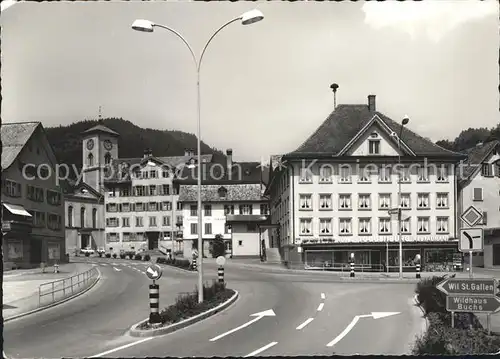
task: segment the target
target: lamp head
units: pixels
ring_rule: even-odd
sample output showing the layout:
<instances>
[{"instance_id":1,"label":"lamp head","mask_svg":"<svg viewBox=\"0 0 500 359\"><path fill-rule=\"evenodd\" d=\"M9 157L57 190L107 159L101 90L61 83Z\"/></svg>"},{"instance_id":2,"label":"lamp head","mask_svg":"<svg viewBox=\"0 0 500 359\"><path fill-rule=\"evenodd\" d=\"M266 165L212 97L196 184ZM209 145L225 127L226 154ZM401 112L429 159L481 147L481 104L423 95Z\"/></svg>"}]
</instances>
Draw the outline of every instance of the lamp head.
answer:
<instances>
[{"instance_id":1,"label":"lamp head","mask_svg":"<svg viewBox=\"0 0 500 359\"><path fill-rule=\"evenodd\" d=\"M402 125L406 125L408 124L410 120L408 116L409 115L405 115L402 121Z\"/></svg>"},{"instance_id":2,"label":"lamp head","mask_svg":"<svg viewBox=\"0 0 500 359\"><path fill-rule=\"evenodd\" d=\"M246 12L241 15L241 19L242 25L249 25L260 21L264 19L262 12L256 9Z\"/></svg>"},{"instance_id":3,"label":"lamp head","mask_svg":"<svg viewBox=\"0 0 500 359\"><path fill-rule=\"evenodd\" d=\"M140 19L136 19L132 25L132 29L143 32L153 32L154 23L148 20Z\"/></svg>"}]
</instances>

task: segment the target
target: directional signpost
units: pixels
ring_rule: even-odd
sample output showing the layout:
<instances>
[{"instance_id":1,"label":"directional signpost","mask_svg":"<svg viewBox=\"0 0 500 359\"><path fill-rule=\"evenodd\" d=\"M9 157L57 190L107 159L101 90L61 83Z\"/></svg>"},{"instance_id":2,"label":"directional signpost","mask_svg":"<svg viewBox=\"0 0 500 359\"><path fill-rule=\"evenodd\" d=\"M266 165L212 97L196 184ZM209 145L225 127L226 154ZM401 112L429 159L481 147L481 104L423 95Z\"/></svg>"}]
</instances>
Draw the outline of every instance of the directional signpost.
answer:
<instances>
[{"instance_id":1,"label":"directional signpost","mask_svg":"<svg viewBox=\"0 0 500 359\"><path fill-rule=\"evenodd\" d=\"M459 249L460 252L469 252L469 274L471 279L473 275L472 272L472 252L483 252L484 244L484 234L482 228L460 228ZM480 211L475 208L474 206L470 206L462 213L461 218L464 223L470 227L472 227L479 223L482 220L483 216Z\"/></svg>"},{"instance_id":2,"label":"directional signpost","mask_svg":"<svg viewBox=\"0 0 500 359\"><path fill-rule=\"evenodd\" d=\"M490 331L490 314L495 313L500 310L500 298L496 297L498 284L495 278L482 279L476 278L448 278L439 283L436 288L446 295L446 310L451 312L452 324L454 328L454 312L460 312L487 313L488 334Z\"/></svg>"},{"instance_id":3,"label":"directional signpost","mask_svg":"<svg viewBox=\"0 0 500 359\"><path fill-rule=\"evenodd\" d=\"M159 279L162 275L162 269L159 265L155 264L150 264L146 270L146 274L149 279L153 280L153 284L149 284L149 292L150 312L149 323L153 325L159 325L161 322L161 317L159 313L159 285L155 284L155 281Z\"/></svg>"},{"instance_id":4,"label":"directional signpost","mask_svg":"<svg viewBox=\"0 0 500 359\"><path fill-rule=\"evenodd\" d=\"M162 275L162 269L159 265L155 264L151 264L153 265L149 265L146 271L146 274L148 278L154 281L159 279Z\"/></svg>"}]
</instances>

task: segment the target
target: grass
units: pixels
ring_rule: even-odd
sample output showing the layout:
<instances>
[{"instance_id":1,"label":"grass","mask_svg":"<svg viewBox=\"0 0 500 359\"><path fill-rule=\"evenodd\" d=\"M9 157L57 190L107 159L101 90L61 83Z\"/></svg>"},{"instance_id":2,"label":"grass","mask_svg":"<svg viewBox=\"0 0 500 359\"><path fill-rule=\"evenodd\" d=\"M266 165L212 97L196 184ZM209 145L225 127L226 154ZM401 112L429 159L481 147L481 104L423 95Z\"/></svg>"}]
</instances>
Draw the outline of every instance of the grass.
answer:
<instances>
[{"instance_id":1,"label":"grass","mask_svg":"<svg viewBox=\"0 0 500 359\"><path fill-rule=\"evenodd\" d=\"M167 326L195 316L215 307L223 303L233 296L235 292L231 289L226 288L225 284L221 284L214 280L211 285L203 284L204 301L202 303L198 303L198 292L197 287L194 292L186 294L182 294L177 297L175 304L163 309L160 313L162 326ZM148 321L141 323L138 327L138 329L146 330L151 328L151 327Z\"/></svg>"}]
</instances>

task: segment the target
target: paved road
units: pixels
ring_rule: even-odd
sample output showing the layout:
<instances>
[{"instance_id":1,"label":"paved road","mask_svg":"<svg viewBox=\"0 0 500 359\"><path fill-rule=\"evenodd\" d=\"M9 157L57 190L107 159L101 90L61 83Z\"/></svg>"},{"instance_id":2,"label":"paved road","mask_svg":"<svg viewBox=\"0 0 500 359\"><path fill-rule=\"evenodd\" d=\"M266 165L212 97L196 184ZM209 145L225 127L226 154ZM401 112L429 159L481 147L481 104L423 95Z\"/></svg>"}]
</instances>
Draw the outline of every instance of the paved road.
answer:
<instances>
[{"instance_id":1,"label":"paved road","mask_svg":"<svg viewBox=\"0 0 500 359\"><path fill-rule=\"evenodd\" d=\"M143 272L145 264L135 262L140 268L134 269L121 265L120 273L109 266L100 267L105 279L82 298L29 319L7 323L4 329L7 355L14 357L41 357L54 358L63 356L80 357L98 355L104 357L222 356L273 355L383 354L407 354L422 324L418 310L410 304L414 284L362 283L341 283L329 280L328 276L311 273L279 274L234 267L226 271L226 279L230 286L240 292L240 299L227 310L213 317L184 329L165 336L152 338L133 338L125 334L130 325L147 317L147 281ZM159 288L169 288L173 292L169 300L162 294L162 307L173 300L175 292L193 290L197 274L166 269ZM340 335L357 315L371 314L371 312L400 312L400 314L378 319L362 317L346 335L333 346L326 346ZM264 317L250 325L216 340L210 340L254 319L251 314L272 309L275 316ZM206 279L216 278L216 265L205 264ZM98 259L106 263L134 263L110 259Z\"/></svg>"}]
</instances>

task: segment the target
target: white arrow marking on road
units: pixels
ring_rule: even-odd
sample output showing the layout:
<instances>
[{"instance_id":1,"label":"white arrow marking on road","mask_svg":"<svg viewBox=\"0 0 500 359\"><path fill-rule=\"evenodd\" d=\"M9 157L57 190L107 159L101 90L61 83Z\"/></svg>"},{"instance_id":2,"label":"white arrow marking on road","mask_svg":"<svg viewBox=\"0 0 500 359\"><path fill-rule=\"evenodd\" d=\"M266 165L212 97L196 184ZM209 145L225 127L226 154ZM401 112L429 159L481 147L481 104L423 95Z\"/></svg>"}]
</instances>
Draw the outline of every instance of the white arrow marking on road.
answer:
<instances>
[{"instance_id":1,"label":"white arrow marking on road","mask_svg":"<svg viewBox=\"0 0 500 359\"><path fill-rule=\"evenodd\" d=\"M306 326L315 319L313 318L308 318L308 319L296 328L296 330L300 330L304 328Z\"/></svg>"},{"instance_id":2,"label":"white arrow marking on road","mask_svg":"<svg viewBox=\"0 0 500 359\"><path fill-rule=\"evenodd\" d=\"M257 317L244 324L227 332L210 339L210 341L215 341L226 336L246 327L250 325L255 322L256 322L264 317L269 316L276 316L275 312L271 309L268 310L252 314L249 316L253 316Z\"/></svg>"},{"instance_id":3,"label":"white arrow marking on road","mask_svg":"<svg viewBox=\"0 0 500 359\"><path fill-rule=\"evenodd\" d=\"M265 346L259 349L258 349L251 353L245 356L245 357L249 357L254 356L261 353L262 352L272 347L277 344L279 343L277 342L271 342Z\"/></svg>"},{"instance_id":4,"label":"white arrow marking on road","mask_svg":"<svg viewBox=\"0 0 500 359\"><path fill-rule=\"evenodd\" d=\"M116 271L120 271L122 270L115 267L112 268Z\"/></svg>"},{"instance_id":5,"label":"white arrow marking on road","mask_svg":"<svg viewBox=\"0 0 500 359\"><path fill-rule=\"evenodd\" d=\"M147 272L151 274L151 275L155 277L158 276L158 272L157 271L152 269L151 267L148 267Z\"/></svg>"},{"instance_id":6,"label":"white arrow marking on road","mask_svg":"<svg viewBox=\"0 0 500 359\"><path fill-rule=\"evenodd\" d=\"M90 357L88 358L97 358L105 356L111 353L125 349L135 345L137 345L150 340L154 339L154 337L148 337L125 345L106 351Z\"/></svg>"},{"instance_id":7,"label":"white arrow marking on road","mask_svg":"<svg viewBox=\"0 0 500 359\"><path fill-rule=\"evenodd\" d=\"M324 307L324 303L320 303L317 309L317 311L322 311L323 307Z\"/></svg>"},{"instance_id":8,"label":"white arrow marking on road","mask_svg":"<svg viewBox=\"0 0 500 359\"><path fill-rule=\"evenodd\" d=\"M329 343L328 342L327 347L331 347L333 346L341 340L349 333L359 320L361 318L373 317L371 318L376 319L377 319L386 317L394 315L400 314L400 312L373 312L370 314L362 315L358 315L354 317L354 318L348 326L334 339Z\"/></svg>"}]
</instances>

